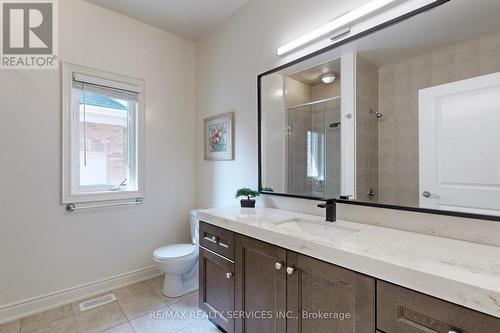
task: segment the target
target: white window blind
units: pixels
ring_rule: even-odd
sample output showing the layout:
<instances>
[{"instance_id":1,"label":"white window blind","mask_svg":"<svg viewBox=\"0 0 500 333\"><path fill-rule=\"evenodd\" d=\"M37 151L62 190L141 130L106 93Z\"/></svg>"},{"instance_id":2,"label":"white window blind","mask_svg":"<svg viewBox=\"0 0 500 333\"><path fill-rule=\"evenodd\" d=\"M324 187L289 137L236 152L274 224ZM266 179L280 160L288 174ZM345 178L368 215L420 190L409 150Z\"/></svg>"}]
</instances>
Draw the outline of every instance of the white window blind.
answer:
<instances>
[{"instance_id":1,"label":"white window blind","mask_svg":"<svg viewBox=\"0 0 500 333\"><path fill-rule=\"evenodd\" d=\"M73 88L81 89L98 94L106 95L125 100L137 102L139 95L140 91L139 87L129 84L110 80L92 76L77 73L73 73Z\"/></svg>"}]
</instances>

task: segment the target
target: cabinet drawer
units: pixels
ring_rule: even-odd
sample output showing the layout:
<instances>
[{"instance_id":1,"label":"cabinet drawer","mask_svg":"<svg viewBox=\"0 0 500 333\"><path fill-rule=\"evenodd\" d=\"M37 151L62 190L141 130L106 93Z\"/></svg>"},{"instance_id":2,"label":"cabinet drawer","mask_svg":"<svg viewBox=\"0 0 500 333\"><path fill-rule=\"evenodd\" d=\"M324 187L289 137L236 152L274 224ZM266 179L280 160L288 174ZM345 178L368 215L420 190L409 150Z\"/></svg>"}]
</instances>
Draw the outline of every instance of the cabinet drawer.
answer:
<instances>
[{"instance_id":1,"label":"cabinet drawer","mask_svg":"<svg viewBox=\"0 0 500 333\"><path fill-rule=\"evenodd\" d=\"M426 295L381 281L377 281L377 328L387 333L447 333L451 332L462 333L498 333L500 326L500 319L469 309Z\"/></svg>"},{"instance_id":2,"label":"cabinet drawer","mask_svg":"<svg viewBox=\"0 0 500 333\"><path fill-rule=\"evenodd\" d=\"M200 245L227 258L234 260L234 243L235 237L233 232L208 224L200 221L199 233Z\"/></svg>"}]
</instances>

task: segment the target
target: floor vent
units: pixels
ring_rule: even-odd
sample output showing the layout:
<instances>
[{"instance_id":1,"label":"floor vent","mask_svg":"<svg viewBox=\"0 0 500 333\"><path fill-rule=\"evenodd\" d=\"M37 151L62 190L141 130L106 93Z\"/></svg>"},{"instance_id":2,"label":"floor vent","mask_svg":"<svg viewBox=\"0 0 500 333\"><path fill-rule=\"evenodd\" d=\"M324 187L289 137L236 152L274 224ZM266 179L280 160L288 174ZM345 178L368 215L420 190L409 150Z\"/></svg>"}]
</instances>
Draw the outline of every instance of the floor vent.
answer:
<instances>
[{"instance_id":1,"label":"floor vent","mask_svg":"<svg viewBox=\"0 0 500 333\"><path fill-rule=\"evenodd\" d=\"M99 297L94 299L89 300L79 304L80 309L82 312L85 311L116 301L116 296L112 293L111 293Z\"/></svg>"}]
</instances>

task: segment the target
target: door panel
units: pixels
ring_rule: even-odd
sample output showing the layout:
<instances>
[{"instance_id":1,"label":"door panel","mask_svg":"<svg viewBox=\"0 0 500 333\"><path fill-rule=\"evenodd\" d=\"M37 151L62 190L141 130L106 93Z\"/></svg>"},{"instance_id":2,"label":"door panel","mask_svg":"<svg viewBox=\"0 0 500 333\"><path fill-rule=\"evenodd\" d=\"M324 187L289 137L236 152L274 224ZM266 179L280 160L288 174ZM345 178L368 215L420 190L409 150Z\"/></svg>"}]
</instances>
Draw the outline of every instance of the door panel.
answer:
<instances>
[{"instance_id":1,"label":"door panel","mask_svg":"<svg viewBox=\"0 0 500 333\"><path fill-rule=\"evenodd\" d=\"M419 111L420 123L419 127L420 155L420 207L442 209L492 215L500 215L500 155L495 147L500 141L500 132L497 127L500 122L500 73L487 75L424 89L419 92ZM423 196L424 191L430 192L427 196Z\"/></svg>"},{"instance_id":2,"label":"door panel","mask_svg":"<svg viewBox=\"0 0 500 333\"><path fill-rule=\"evenodd\" d=\"M199 266L200 264L200 277L199 300L200 308L205 311L210 315L210 320L222 328L228 333L234 332L234 320L227 315L234 310L234 263L210 251L200 247Z\"/></svg>"},{"instance_id":3,"label":"door panel","mask_svg":"<svg viewBox=\"0 0 500 333\"><path fill-rule=\"evenodd\" d=\"M236 310L246 312L245 318L236 319L235 332L246 333L286 333L286 323L284 319L278 317L278 313L284 313L286 309L286 275L285 270L286 250L242 235L236 235L236 264L235 268L236 284ZM276 270L276 263L283 263L283 268Z\"/></svg>"},{"instance_id":4,"label":"door panel","mask_svg":"<svg viewBox=\"0 0 500 333\"><path fill-rule=\"evenodd\" d=\"M289 251L287 255L287 265L296 269L287 279L287 310L291 312L291 316L287 321L287 333L306 333L310 332L321 333L349 333L353 332L360 333L373 333L375 329L375 279L314 259Z\"/></svg>"}]
</instances>

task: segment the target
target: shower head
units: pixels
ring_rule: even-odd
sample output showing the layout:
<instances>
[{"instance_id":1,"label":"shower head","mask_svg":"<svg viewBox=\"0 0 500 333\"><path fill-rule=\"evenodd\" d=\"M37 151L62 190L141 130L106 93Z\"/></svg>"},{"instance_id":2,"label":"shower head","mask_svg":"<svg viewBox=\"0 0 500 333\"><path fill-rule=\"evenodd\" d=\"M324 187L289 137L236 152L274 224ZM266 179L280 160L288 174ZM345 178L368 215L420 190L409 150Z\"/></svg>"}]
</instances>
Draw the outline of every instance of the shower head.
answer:
<instances>
[{"instance_id":1,"label":"shower head","mask_svg":"<svg viewBox=\"0 0 500 333\"><path fill-rule=\"evenodd\" d=\"M374 113L377 119L381 119L383 116L384 115L380 113L371 109L370 109L369 113L371 114Z\"/></svg>"}]
</instances>

